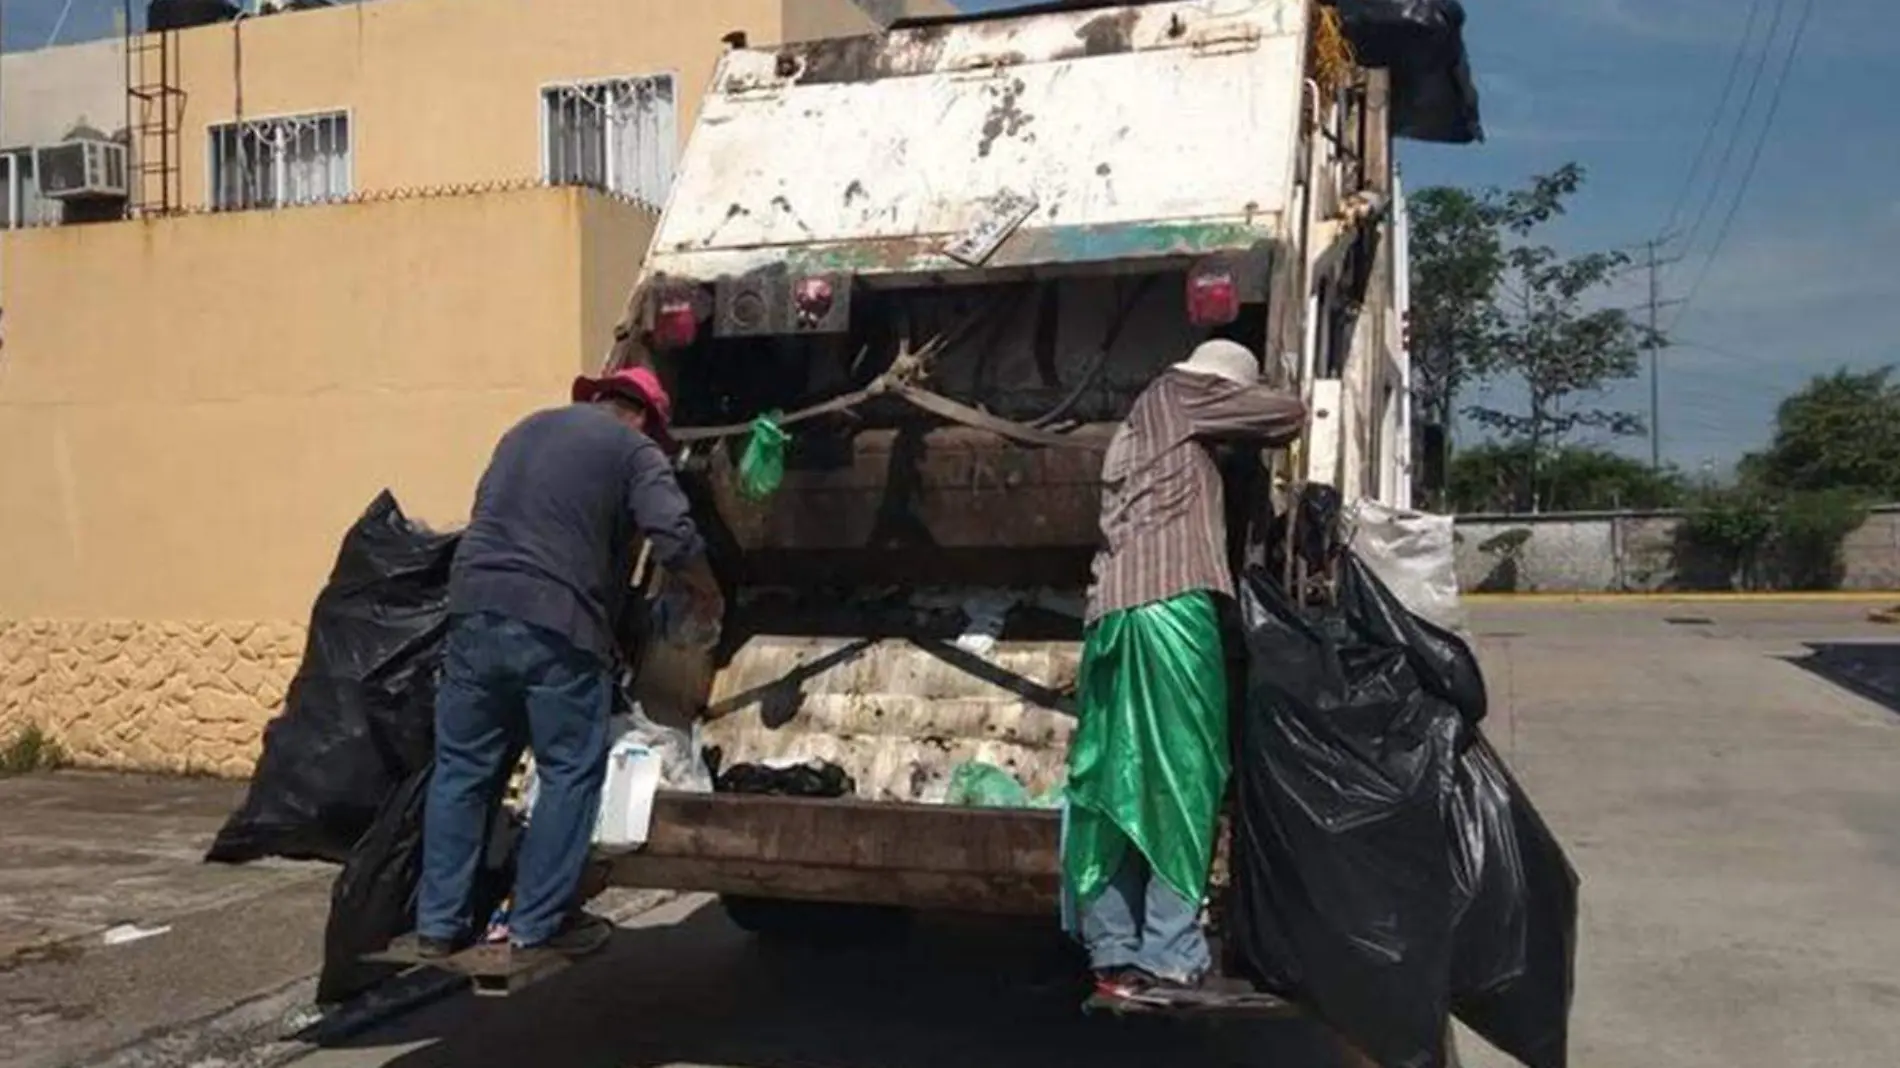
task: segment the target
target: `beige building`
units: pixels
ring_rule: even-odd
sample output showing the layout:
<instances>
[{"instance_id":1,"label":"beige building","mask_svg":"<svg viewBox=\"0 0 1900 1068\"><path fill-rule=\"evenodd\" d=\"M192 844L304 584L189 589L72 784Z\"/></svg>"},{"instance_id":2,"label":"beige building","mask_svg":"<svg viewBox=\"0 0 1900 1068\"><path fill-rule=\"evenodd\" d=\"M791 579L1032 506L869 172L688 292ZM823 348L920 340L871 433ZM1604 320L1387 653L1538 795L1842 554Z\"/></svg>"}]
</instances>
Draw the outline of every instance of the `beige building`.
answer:
<instances>
[{"instance_id":1,"label":"beige building","mask_svg":"<svg viewBox=\"0 0 1900 1068\"><path fill-rule=\"evenodd\" d=\"M51 734L82 764L246 774L300 657L303 621L348 523L386 485L411 513L437 525L459 524L492 440L518 416L562 397L571 375L598 362L642 254L675 160L728 33L756 42L873 31L902 4L840 0L384 0L374 3L242 19L178 32L166 45L173 114L160 130L126 100L126 56L118 40L5 56L0 134L8 194L0 261L0 743L31 724ZM59 214L32 192L27 149L60 141L79 126L119 136L127 125L148 166L127 168L133 198L157 209L128 221L53 226ZM151 161L163 137L167 167Z\"/></svg>"}]
</instances>

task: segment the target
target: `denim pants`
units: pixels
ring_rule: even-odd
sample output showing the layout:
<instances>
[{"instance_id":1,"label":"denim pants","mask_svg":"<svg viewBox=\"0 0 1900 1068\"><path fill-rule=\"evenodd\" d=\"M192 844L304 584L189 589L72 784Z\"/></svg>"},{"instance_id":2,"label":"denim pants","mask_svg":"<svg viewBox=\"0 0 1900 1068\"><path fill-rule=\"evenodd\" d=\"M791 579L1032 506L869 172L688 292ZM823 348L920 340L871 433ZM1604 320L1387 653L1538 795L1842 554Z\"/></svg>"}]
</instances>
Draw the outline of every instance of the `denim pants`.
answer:
<instances>
[{"instance_id":1,"label":"denim pants","mask_svg":"<svg viewBox=\"0 0 1900 1068\"><path fill-rule=\"evenodd\" d=\"M1091 968L1098 971L1132 966L1159 978L1188 983L1199 982L1211 968L1210 950L1199 922L1199 904L1188 900L1164 881L1154 877L1144 856L1130 844L1123 864L1099 896L1079 906L1079 933L1089 953Z\"/></svg>"},{"instance_id":2,"label":"denim pants","mask_svg":"<svg viewBox=\"0 0 1900 1068\"><path fill-rule=\"evenodd\" d=\"M538 783L536 806L519 852L510 927L517 945L539 945L556 933L573 903L588 858L604 774L613 686L608 666L558 634L492 613L477 613L452 620L436 705L435 768L426 805L417 930L424 937L455 941L474 932L474 925L488 918L470 916L472 894L490 823L524 744L532 746Z\"/></svg>"}]
</instances>

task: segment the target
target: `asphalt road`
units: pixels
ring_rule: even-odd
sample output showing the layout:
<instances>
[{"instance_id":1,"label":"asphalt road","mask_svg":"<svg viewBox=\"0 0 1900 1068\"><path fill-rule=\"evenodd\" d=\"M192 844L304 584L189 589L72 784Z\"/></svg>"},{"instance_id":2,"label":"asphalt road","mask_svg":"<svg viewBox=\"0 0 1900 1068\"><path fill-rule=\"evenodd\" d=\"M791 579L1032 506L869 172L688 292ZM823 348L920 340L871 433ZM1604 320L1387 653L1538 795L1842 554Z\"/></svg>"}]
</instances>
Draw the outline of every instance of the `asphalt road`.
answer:
<instances>
[{"instance_id":1,"label":"asphalt road","mask_svg":"<svg viewBox=\"0 0 1900 1068\"><path fill-rule=\"evenodd\" d=\"M297 1068L772 1068L785 1065L836 1068L1015 1068L1272 1065L1294 1068L1329 1068L1336 1063L1324 1036L1308 1023L1272 1022L1222 1026L1082 1017L1072 970L1043 927L947 920L919 930L903 947L813 955L767 950L728 923L715 903L697 896L664 906L627 927L603 954L508 999L452 998L350 1042L295 1062Z\"/></svg>"}]
</instances>

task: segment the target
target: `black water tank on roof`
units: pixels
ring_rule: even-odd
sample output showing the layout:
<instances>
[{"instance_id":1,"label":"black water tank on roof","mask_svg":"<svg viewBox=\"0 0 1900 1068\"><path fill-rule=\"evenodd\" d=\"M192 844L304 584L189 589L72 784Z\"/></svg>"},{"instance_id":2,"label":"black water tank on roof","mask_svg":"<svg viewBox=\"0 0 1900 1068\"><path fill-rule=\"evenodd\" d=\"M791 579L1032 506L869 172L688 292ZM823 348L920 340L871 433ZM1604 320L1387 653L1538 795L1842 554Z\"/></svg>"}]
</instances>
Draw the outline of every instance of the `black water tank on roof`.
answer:
<instances>
[{"instance_id":1,"label":"black water tank on roof","mask_svg":"<svg viewBox=\"0 0 1900 1068\"><path fill-rule=\"evenodd\" d=\"M151 0L148 6L146 28L148 32L182 29L233 20L241 10L238 6L225 0Z\"/></svg>"}]
</instances>

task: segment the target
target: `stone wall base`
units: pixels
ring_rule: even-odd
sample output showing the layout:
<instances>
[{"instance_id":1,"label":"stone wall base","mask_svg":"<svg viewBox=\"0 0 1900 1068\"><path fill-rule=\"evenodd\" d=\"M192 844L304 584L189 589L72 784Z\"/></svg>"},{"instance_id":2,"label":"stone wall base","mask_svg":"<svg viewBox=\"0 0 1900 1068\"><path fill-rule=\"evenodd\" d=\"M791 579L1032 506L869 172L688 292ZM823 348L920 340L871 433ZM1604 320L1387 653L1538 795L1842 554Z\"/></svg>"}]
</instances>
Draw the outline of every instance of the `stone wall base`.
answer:
<instances>
[{"instance_id":1,"label":"stone wall base","mask_svg":"<svg viewBox=\"0 0 1900 1068\"><path fill-rule=\"evenodd\" d=\"M306 633L303 624L280 621L0 620L0 744L34 724L57 742L77 766L116 770L249 777L259 754L264 725L281 710L288 685L300 662Z\"/></svg>"}]
</instances>

